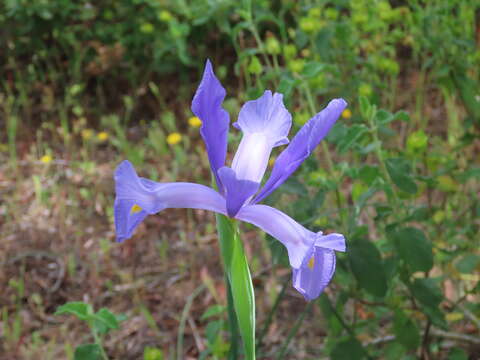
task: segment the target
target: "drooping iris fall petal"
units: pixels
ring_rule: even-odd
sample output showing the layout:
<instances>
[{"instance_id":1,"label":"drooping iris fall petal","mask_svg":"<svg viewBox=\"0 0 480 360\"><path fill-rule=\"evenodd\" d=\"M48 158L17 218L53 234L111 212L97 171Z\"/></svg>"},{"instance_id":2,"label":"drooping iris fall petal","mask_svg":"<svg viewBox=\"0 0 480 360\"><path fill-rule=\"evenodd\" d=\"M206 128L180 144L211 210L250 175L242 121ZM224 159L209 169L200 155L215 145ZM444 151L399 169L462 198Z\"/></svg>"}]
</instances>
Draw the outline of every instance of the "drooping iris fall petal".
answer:
<instances>
[{"instance_id":1,"label":"drooping iris fall petal","mask_svg":"<svg viewBox=\"0 0 480 360\"><path fill-rule=\"evenodd\" d=\"M206 186L199 184L182 182L170 183L158 183L153 181L138 177L132 164L128 161L123 161L117 168L115 172L116 192L116 197L114 205L114 210L117 241L122 241L132 236L135 229L142 220L148 215L157 213L167 208L185 208L202 209L216 212L227 215L225 199L218 192Z\"/></svg>"},{"instance_id":2,"label":"drooping iris fall petal","mask_svg":"<svg viewBox=\"0 0 480 360\"><path fill-rule=\"evenodd\" d=\"M301 225L284 213L272 207L265 205L244 205L237 214L236 218L243 221L248 222L257 226L281 242L286 248L288 253L290 264L293 268L299 268L305 257L312 253L315 242L318 235L314 232L310 231Z\"/></svg>"}]
</instances>

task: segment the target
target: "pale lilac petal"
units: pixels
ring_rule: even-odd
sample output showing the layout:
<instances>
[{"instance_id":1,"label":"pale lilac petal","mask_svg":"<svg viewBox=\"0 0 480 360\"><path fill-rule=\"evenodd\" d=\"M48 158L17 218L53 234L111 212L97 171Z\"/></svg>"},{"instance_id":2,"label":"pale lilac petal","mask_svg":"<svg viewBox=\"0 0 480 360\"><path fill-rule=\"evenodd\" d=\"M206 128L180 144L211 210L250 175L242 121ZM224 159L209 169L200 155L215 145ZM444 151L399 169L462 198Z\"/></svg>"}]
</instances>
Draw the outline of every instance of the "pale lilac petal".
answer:
<instances>
[{"instance_id":1,"label":"pale lilac petal","mask_svg":"<svg viewBox=\"0 0 480 360\"><path fill-rule=\"evenodd\" d=\"M240 220L253 224L259 227L267 233L279 240L286 248L288 253L290 264L293 268L300 268L306 257L310 258L317 238L321 233L317 234L308 230L284 213L272 207L264 205L247 205L242 207L235 217Z\"/></svg>"},{"instance_id":2,"label":"pale lilac petal","mask_svg":"<svg viewBox=\"0 0 480 360\"><path fill-rule=\"evenodd\" d=\"M318 297L331 280L335 271L335 267L336 259L334 251L329 249L325 249L321 247L315 246L315 252L310 258L305 260L300 269L292 269L292 279L293 285L304 297L308 302Z\"/></svg>"},{"instance_id":3,"label":"pale lilac petal","mask_svg":"<svg viewBox=\"0 0 480 360\"><path fill-rule=\"evenodd\" d=\"M154 214L166 208L189 208L209 210L223 214L227 214L226 209L225 199L216 191L206 186L198 184L181 182L175 183L159 183L146 179L138 177L132 164L128 161L123 161L117 168L115 172L116 196L114 207L114 212L117 241L122 241L132 236L135 229L139 224L147 215Z\"/></svg>"},{"instance_id":4,"label":"pale lilac petal","mask_svg":"<svg viewBox=\"0 0 480 360\"><path fill-rule=\"evenodd\" d=\"M224 166L225 162L227 147L227 139L229 123L229 115L222 105L226 92L219 81L214 74L211 63L207 60L205 68L201 82L192 101L192 111L202 122L200 133L206 145L208 155L212 171L216 179L220 191L223 192L223 188L219 180L217 173L218 169Z\"/></svg>"},{"instance_id":5,"label":"pale lilac petal","mask_svg":"<svg viewBox=\"0 0 480 360\"><path fill-rule=\"evenodd\" d=\"M333 125L348 104L342 99L333 99L325 108L306 123L295 136L287 147L278 157L275 162L271 175L260 192L253 201L256 203L262 200L271 193L283 183L299 166L311 153L321 140L326 136Z\"/></svg>"},{"instance_id":6,"label":"pale lilac petal","mask_svg":"<svg viewBox=\"0 0 480 360\"><path fill-rule=\"evenodd\" d=\"M238 180L235 173L230 167L223 167L219 169L218 174L225 190L227 212L230 217L234 217L245 202L256 193L259 187L259 183L247 180Z\"/></svg>"},{"instance_id":7,"label":"pale lilac petal","mask_svg":"<svg viewBox=\"0 0 480 360\"><path fill-rule=\"evenodd\" d=\"M316 246L321 246L321 247L337 251L344 252L346 251L346 247L345 238L342 234L334 233L332 233L327 235L323 235L317 239L316 244Z\"/></svg>"},{"instance_id":8,"label":"pale lilac petal","mask_svg":"<svg viewBox=\"0 0 480 360\"><path fill-rule=\"evenodd\" d=\"M288 143L287 136L291 126L291 115L285 107L283 103L283 95L276 93L272 95L271 91L267 90L261 97L256 100L250 101L244 104L240 112L238 121L233 125L243 132L243 136L241 142L232 162L232 168L235 172L238 178L242 180L248 180L260 183L267 167L270 154L273 147L283 145Z\"/></svg>"}]
</instances>

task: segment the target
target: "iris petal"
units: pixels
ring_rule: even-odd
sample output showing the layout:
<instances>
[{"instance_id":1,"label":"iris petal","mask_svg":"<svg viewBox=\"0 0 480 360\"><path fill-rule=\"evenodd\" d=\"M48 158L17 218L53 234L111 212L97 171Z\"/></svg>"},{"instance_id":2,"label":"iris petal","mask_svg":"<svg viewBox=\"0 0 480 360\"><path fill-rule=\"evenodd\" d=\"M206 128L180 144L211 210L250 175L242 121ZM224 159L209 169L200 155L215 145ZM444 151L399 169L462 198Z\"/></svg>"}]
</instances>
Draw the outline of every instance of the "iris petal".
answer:
<instances>
[{"instance_id":1,"label":"iris petal","mask_svg":"<svg viewBox=\"0 0 480 360\"><path fill-rule=\"evenodd\" d=\"M247 180L238 180L235 173L231 168L225 167L219 168L218 174L225 189L227 213L230 217L234 217L246 201L248 199L255 194L259 187L259 183Z\"/></svg>"},{"instance_id":2,"label":"iris petal","mask_svg":"<svg viewBox=\"0 0 480 360\"><path fill-rule=\"evenodd\" d=\"M305 298L308 301L312 300L318 297L331 280L335 271L336 257L333 250L315 246L315 251L311 258L303 264L301 268L297 269L293 269L292 278L293 285Z\"/></svg>"},{"instance_id":3,"label":"iris petal","mask_svg":"<svg viewBox=\"0 0 480 360\"><path fill-rule=\"evenodd\" d=\"M287 136L291 126L291 115L285 107L283 103L283 95L277 93L273 94L268 90L259 98L244 104L239 114L239 120L233 125L244 133L241 142L232 162L232 168L239 179L260 182L266 169L272 148L289 143Z\"/></svg>"},{"instance_id":4,"label":"iris petal","mask_svg":"<svg viewBox=\"0 0 480 360\"><path fill-rule=\"evenodd\" d=\"M287 147L278 157L275 162L271 175L260 192L256 197L254 201L256 203L261 201L281 185L300 165L311 153L321 140L326 136L333 125L348 104L342 99L333 99L325 108L306 123L295 136Z\"/></svg>"},{"instance_id":5,"label":"iris petal","mask_svg":"<svg viewBox=\"0 0 480 360\"><path fill-rule=\"evenodd\" d=\"M281 242L286 248L288 253L290 264L293 268L300 268L305 259L309 259L313 252L313 248L317 237L322 235L308 230L284 213L272 207L265 205L244 205L237 214L236 218L243 221L248 222L257 226Z\"/></svg>"},{"instance_id":6,"label":"iris petal","mask_svg":"<svg viewBox=\"0 0 480 360\"><path fill-rule=\"evenodd\" d=\"M122 241L131 237L135 229L147 215L154 214L166 208L191 208L208 210L224 214L226 214L226 208L225 199L216 191L206 186L198 184L181 182L175 183L159 183L146 179L138 177L132 164L128 161L123 161L117 168L115 172L116 192L116 197L114 207L114 212L117 241ZM131 210L135 207L135 211Z\"/></svg>"},{"instance_id":7,"label":"iris petal","mask_svg":"<svg viewBox=\"0 0 480 360\"><path fill-rule=\"evenodd\" d=\"M207 60L205 68L201 82L196 92L192 102L192 112L201 120L202 124L200 131L202 137L206 145L210 165L220 191L223 192L223 187L217 174L218 169L224 166L225 162L227 147L227 139L229 123L229 115L222 105L226 92L219 81L214 74L211 63Z\"/></svg>"}]
</instances>

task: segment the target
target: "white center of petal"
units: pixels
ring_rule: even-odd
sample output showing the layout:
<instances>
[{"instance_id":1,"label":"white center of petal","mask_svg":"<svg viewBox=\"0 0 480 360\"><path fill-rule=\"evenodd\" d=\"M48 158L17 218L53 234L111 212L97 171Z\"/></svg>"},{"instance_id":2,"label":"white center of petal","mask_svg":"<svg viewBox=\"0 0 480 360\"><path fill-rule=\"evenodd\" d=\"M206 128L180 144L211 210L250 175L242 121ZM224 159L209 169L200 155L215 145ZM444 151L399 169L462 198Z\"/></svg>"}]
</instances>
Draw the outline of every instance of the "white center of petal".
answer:
<instances>
[{"instance_id":1,"label":"white center of petal","mask_svg":"<svg viewBox=\"0 0 480 360\"><path fill-rule=\"evenodd\" d=\"M232 163L232 169L235 171L236 175L239 180L248 180L260 183L267 167L272 147L264 133L250 133L244 135L237 150Z\"/></svg>"}]
</instances>

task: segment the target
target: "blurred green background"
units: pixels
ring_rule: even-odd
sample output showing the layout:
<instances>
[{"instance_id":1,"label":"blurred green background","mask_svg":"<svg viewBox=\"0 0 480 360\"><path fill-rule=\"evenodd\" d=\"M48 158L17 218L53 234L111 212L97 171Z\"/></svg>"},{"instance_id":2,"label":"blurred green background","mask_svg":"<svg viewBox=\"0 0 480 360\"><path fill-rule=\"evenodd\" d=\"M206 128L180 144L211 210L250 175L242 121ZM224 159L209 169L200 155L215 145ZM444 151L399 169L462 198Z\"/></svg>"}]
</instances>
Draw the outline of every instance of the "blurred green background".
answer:
<instances>
[{"instance_id":1,"label":"blurred green background","mask_svg":"<svg viewBox=\"0 0 480 360\"><path fill-rule=\"evenodd\" d=\"M337 273L324 294L310 306L290 287L290 272L283 247L265 235L243 224L244 241L254 279L257 302L258 359L478 359L480 355L480 272L480 0L339 0L335 1L133 0L5 0L0 3L0 359L73 359L75 346L90 341L88 329L74 319L52 315L66 301L86 301L96 309L107 307L121 316L120 328L105 337L104 344L111 359L225 359L230 344L226 335L225 291L213 216L201 211L174 210L149 217L134 238L121 245L113 243L113 169L124 158L133 162L142 176L158 181L210 182L208 161L199 133L199 121L191 115L190 104L206 59L210 59L228 94L225 106L234 121L243 102L258 97L266 88L282 93L294 120L293 133L332 98L344 97L350 104L317 152L268 201L311 229L345 233L348 252L338 256ZM239 132L231 129L230 158L239 140ZM201 297L191 297L200 284Z\"/></svg>"}]
</instances>

